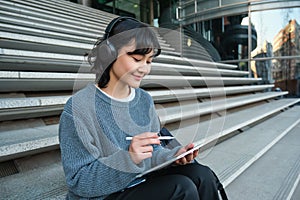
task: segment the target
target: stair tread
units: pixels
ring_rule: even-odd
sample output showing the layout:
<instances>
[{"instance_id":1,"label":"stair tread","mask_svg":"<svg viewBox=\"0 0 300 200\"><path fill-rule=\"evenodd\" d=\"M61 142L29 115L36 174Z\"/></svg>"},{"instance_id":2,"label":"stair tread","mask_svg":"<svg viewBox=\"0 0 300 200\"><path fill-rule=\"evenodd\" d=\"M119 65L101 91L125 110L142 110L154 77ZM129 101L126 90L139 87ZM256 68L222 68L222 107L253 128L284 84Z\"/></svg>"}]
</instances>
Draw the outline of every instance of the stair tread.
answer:
<instances>
[{"instance_id":1,"label":"stair tread","mask_svg":"<svg viewBox=\"0 0 300 200\"><path fill-rule=\"evenodd\" d=\"M9 176L1 178L1 181L6 184L0 184L1 198L8 199L50 199L54 198L59 199L65 199L65 196L67 189L65 182L63 169L61 164L60 162L54 163L47 166L41 167L21 173L16 174Z\"/></svg>"},{"instance_id":2,"label":"stair tread","mask_svg":"<svg viewBox=\"0 0 300 200\"><path fill-rule=\"evenodd\" d=\"M245 200L256 199L287 199L296 180L300 173L300 153L299 134L300 124L292 130L283 138L267 152L264 156L259 159L249 168L227 187L230 200L241 199Z\"/></svg>"},{"instance_id":3,"label":"stair tread","mask_svg":"<svg viewBox=\"0 0 300 200\"><path fill-rule=\"evenodd\" d=\"M220 136L225 136L244 127L256 122L269 116L279 111L300 101L300 99L279 99L281 100L272 101L264 104L253 106L255 107L245 109L232 113L220 112L222 116L215 118L211 118L210 120L200 123L194 123L191 125L185 125L184 122L181 122L182 126L178 130L174 130L173 133L178 139L180 141L185 144L192 141L188 141L187 138L192 138L193 142L206 138L207 140L222 137ZM189 134L189 136L186 135Z\"/></svg>"},{"instance_id":4,"label":"stair tread","mask_svg":"<svg viewBox=\"0 0 300 200\"><path fill-rule=\"evenodd\" d=\"M245 182L239 182L233 186L232 184L236 182L235 178L239 179L240 176L243 176L244 171L251 170L254 165L262 159L264 159L274 147L281 143L289 132L291 127L295 127L290 133L296 137L300 137L292 132L299 132L300 106L295 106L291 108L241 133L207 150L200 154L199 161L200 162L209 166L217 173L221 181L225 187L232 188L228 193L232 192L239 191L241 196L245 191L245 189L240 188L239 183L241 187L247 188L245 184L250 176L246 176L243 180ZM248 199L272 199L270 198L260 198L257 197ZM293 162L298 159L290 158L288 160ZM298 140L294 137L294 142L296 145ZM265 177L270 175L268 175L261 177L262 183ZM258 170L268 167L261 166ZM272 177L277 178L276 173ZM252 193L259 195L257 191ZM277 155L272 154L273 158ZM261 187L261 184L256 184L260 187ZM245 199L244 197L236 199ZM237 184L238 189L235 187ZM299 149L299 144L297 148Z\"/></svg>"}]
</instances>

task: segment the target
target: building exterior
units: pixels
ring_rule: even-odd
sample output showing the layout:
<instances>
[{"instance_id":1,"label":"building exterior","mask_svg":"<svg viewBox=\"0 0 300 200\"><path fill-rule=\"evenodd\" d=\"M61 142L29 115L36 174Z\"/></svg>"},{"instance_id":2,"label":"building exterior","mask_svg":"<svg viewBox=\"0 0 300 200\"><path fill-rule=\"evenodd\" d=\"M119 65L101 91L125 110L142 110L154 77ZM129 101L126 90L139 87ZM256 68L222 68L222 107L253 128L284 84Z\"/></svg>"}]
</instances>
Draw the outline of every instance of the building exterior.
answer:
<instances>
[{"instance_id":1,"label":"building exterior","mask_svg":"<svg viewBox=\"0 0 300 200\"><path fill-rule=\"evenodd\" d=\"M136 17L140 20L153 25L170 29L175 29L182 33L180 37L181 43L180 51L187 56L201 58L208 60L239 65L239 70L244 70L249 71L250 76L261 77L265 83L273 83L282 90L288 90L291 96L300 96L300 33L299 29L300 17L300 0L148 0L71 0L74 1L79 1L84 4L116 14ZM205 48L206 55L202 55Z\"/></svg>"},{"instance_id":2,"label":"building exterior","mask_svg":"<svg viewBox=\"0 0 300 200\"><path fill-rule=\"evenodd\" d=\"M290 22L282 29L280 31L274 38L273 44L274 46L274 56L281 58L288 58L286 59L280 59L274 60L274 67L273 76L278 86L293 93L299 93L299 85L297 86L297 81L300 77L300 60L295 58L300 55L300 28L299 24L296 19L288 21Z\"/></svg>"}]
</instances>

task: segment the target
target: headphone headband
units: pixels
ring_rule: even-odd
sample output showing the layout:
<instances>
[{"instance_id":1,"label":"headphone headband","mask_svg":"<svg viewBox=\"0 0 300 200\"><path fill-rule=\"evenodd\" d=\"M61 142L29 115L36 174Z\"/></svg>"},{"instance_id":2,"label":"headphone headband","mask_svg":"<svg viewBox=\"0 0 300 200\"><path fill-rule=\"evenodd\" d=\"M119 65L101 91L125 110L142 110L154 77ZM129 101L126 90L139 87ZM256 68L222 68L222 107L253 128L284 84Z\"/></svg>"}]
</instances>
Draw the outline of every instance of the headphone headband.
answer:
<instances>
[{"instance_id":1,"label":"headphone headband","mask_svg":"<svg viewBox=\"0 0 300 200\"><path fill-rule=\"evenodd\" d=\"M105 31L104 39L107 40L109 37L109 35L112 30L117 23L124 20L133 20L137 22L142 23L136 19L132 17L121 16L119 17L118 17L112 20L108 25Z\"/></svg>"}]
</instances>

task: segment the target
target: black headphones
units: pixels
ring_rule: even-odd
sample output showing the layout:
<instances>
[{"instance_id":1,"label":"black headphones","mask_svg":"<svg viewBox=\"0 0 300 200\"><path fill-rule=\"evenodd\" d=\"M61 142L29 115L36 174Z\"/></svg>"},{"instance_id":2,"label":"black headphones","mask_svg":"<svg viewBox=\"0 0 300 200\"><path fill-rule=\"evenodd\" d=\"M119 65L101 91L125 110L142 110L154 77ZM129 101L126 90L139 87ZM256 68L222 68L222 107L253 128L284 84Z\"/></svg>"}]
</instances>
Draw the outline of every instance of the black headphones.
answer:
<instances>
[{"instance_id":1,"label":"black headphones","mask_svg":"<svg viewBox=\"0 0 300 200\"><path fill-rule=\"evenodd\" d=\"M103 67L107 67L117 58L118 54L117 50L116 49L113 45L113 44L109 42L109 37L111 32L114 27L118 22L130 19L135 21L141 23L141 22L134 18L130 17L118 17L114 19L108 24L104 34L102 42L100 43L98 47L99 59Z\"/></svg>"}]
</instances>

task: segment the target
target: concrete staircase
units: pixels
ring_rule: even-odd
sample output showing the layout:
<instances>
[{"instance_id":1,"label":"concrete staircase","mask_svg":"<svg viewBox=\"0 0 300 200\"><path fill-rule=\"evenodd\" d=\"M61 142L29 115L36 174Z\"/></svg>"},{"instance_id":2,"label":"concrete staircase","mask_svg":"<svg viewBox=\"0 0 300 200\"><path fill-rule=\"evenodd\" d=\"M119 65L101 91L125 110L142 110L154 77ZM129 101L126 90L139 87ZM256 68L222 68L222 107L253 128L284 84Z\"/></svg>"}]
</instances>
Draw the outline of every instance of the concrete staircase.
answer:
<instances>
[{"instance_id":1,"label":"concrete staircase","mask_svg":"<svg viewBox=\"0 0 300 200\"><path fill-rule=\"evenodd\" d=\"M162 48L162 54L153 62L151 74L143 81L142 87L152 95L162 124L171 130L181 143L197 142L202 145L199 162L210 166L218 175L225 186L230 199L299 199L300 150L299 137L300 128L299 113L299 99L284 98L287 92L272 92L273 84L260 85L261 79L249 78L247 72L237 70L237 66L182 57L175 47L170 45L174 41L165 41L172 32L164 32L163 37L158 35ZM0 5L0 175L0 199L64 199L67 189L61 164L58 137L58 128L59 116L67 99L72 95L74 84L81 87L94 80L94 75L89 72L90 68L85 62L82 55L91 49L97 37L103 33L108 22L117 16L66 1L52 0L3 0Z\"/></svg>"}]
</instances>

